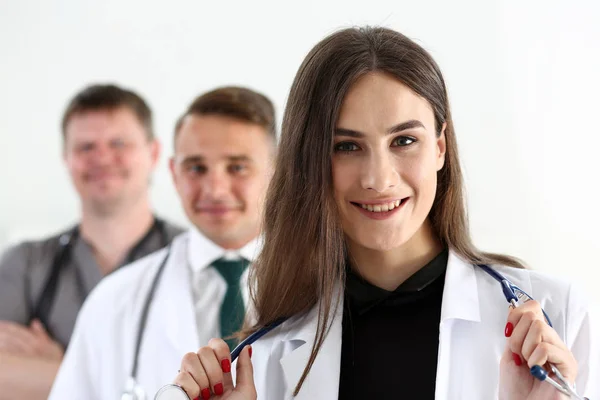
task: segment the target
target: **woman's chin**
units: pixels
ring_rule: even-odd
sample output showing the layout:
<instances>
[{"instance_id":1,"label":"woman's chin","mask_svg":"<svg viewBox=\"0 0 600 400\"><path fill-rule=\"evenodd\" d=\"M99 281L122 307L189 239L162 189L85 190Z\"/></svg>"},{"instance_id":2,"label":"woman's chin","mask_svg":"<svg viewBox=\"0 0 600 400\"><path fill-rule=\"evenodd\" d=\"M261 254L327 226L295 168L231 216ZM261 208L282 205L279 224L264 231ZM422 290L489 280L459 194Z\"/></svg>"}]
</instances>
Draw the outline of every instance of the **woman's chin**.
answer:
<instances>
[{"instance_id":1,"label":"woman's chin","mask_svg":"<svg viewBox=\"0 0 600 400\"><path fill-rule=\"evenodd\" d=\"M383 237L360 235L357 240L352 240L361 247L367 249L371 251L384 252L390 251L398 248L407 242L403 238L398 236L394 237L387 236Z\"/></svg>"}]
</instances>

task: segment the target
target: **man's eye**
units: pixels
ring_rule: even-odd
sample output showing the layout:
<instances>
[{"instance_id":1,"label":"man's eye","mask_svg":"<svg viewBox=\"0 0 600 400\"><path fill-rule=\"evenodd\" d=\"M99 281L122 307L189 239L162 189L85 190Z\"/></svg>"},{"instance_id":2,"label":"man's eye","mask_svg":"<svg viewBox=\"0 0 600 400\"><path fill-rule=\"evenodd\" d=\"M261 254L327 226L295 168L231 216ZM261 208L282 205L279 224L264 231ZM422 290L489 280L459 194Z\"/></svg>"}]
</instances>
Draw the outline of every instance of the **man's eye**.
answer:
<instances>
[{"instance_id":1,"label":"man's eye","mask_svg":"<svg viewBox=\"0 0 600 400\"><path fill-rule=\"evenodd\" d=\"M111 146L114 148L120 148L125 147L125 141L124 141L121 139L116 139L111 142Z\"/></svg>"},{"instance_id":2,"label":"man's eye","mask_svg":"<svg viewBox=\"0 0 600 400\"><path fill-rule=\"evenodd\" d=\"M202 165L191 165L187 167L187 170L194 173L199 174L206 172L206 167Z\"/></svg>"},{"instance_id":3,"label":"man's eye","mask_svg":"<svg viewBox=\"0 0 600 400\"><path fill-rule=\"evenodd\" d=\"M248 168L245 165L241 164L232 164L234 165L230 165L229 168L230 172L235 173L239 173L244 171Z\"/></svg>"}]
</instances>

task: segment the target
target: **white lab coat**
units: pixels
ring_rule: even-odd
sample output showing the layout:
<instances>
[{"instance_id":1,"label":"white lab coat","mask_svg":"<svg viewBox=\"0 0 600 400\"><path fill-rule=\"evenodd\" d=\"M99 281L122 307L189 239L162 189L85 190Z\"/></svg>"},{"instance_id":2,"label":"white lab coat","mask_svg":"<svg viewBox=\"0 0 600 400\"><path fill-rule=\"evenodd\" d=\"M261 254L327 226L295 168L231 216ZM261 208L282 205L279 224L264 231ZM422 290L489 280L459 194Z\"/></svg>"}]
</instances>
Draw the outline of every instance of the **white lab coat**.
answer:
<instances>
[{"instance_id":1,"label":"white lab coat","mask_svg":"<svg viewBox=\"0 0 600 400\"><path fill-rule=\"evenodd\" d=\"M499 283L479 268L465 262L450 252L443 294L435 398L439 400L482 400L497 399L499 391L499 363L506 341L504 334L508 308ZM579 375L576 383L579 394L593 398L600 398L600 352L598 346L600 332L592 323L587 306L579 291L569 284L535 271L503 267L494 267L542 304L558 333L575 355L579 365ZM310 355L316 330L318 313L316 306L308 314L290 319L253 345L254 376L259 400L274 400L291 399L293 391L302 374ZM337 399L339 386L342 330L342 308L340 303L327 336L307 378L295 400Z\"/></svg>"},{"instance_id":2,"label":"white lab coat","mask_svg":"<svg viewBox=\"0 0 600 400\"><path fill-rule=\"evenodd\" d=\"M152 282L160 265L165 258L168 250L162 249L114 273L102 280L86 300L78 317L74 333L50 395L50 400L119 400L131 371L141 314ZM190 264L207 264L223 255L224 251L193 229L180 235L173 240L171 252L149 309L147 324L143 336L139 359L137 379L146 394L146 399L151 400L162 384L174 380L185 353L197 350L212 337L218 337L218 310L221 304L206 304L211 314L202 324L197 324L195 306L191 288L192 274ZM239 254L252 261L260 248L260 243L256 240L239 250ZM222 284L221 293L226 290L226 282L218 275L219 283L214 278L202 289L214 291L217 284ZM207 303L218 302L218 295L212 296ZM247 302L247 291L244 296Z\"/></svg>"}]
</instances>

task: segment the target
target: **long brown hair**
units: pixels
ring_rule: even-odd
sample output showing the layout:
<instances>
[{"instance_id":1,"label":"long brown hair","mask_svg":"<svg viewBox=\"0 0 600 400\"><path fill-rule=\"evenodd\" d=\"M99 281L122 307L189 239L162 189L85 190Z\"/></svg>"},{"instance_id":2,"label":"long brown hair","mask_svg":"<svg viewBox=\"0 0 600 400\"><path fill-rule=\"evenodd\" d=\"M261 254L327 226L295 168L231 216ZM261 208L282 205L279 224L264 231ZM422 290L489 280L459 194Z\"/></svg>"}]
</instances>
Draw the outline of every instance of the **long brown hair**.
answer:
<instances>
[{"instance_id":1,"label":"long brown hair","mask_svg":"<svg viewBox=\"0 0 600 400\"><path fill-rule=\"evenodd\" d=\"M438 133L446 122L446 163L439 172L435 199L429 216L434 232L443 244L471 263L502 264L522 268L522 263L511 257L480 252L471 242L463 192L463 181L446 87L440 69L427 51L405 36L390 29L366 27L345 29L326 37L309 52L297 73L290 92L284 115L281 138L275 173L267 194L264 228L264 247L251 273L251 295L257 310L257 321L250 330L256 330L282 317L289 317L306 312L318 304L319 316L316 335L310 359L295 390L297 394L315 359L330 326L332 305L337 304L336 288L344 284L345 273L346 246L333 197L331 162L335 124L345 95L353 83L366 73L380 71L390 74L429 102L434 113Z\"/></svg>"}]
</instances>

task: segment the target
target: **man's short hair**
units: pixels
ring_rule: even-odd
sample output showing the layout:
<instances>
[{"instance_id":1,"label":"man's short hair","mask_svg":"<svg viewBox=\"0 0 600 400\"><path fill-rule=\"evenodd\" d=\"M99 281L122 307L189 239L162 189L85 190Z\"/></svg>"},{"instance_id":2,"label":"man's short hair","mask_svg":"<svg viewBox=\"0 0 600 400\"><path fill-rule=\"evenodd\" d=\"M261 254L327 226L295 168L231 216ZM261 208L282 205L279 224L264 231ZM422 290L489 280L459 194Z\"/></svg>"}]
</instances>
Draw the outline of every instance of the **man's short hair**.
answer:
<instances>
[{"instance_id":1,"label":"man's short hair","mask_svg":"<svg viewBox=\"0 0 600 400\"><path fill-rule=\"evenodd\" d=\"M71 118L77 115L91 111L110 111L122 108L126 108L133 112L139 121L145 128L148 140L154 140L154 133L152 123L152 113L146 102L137 94L132 91L117 86L112 84L95 84L85 88L75 95L68 105L63 115L62 122L62 127L63 137L66 138L66 129Z\"/></svg>"},{"instance_id":2,"label":"man's short hair","mask_svg":"<svg viewBox=\"0 0 600 400\"><path fill-rule=\"evenodd\" d=\"M214 115L228 117L244 122L256 124L264 128L267 133L275 140L276 138L276 124L275 110L272 102L264 95L253 90L242 87L229 86L215 89L196 98L177 122L175 129L175 141L185 118L190 115Z\"/></svg>"}]
</instances>

